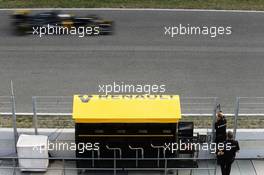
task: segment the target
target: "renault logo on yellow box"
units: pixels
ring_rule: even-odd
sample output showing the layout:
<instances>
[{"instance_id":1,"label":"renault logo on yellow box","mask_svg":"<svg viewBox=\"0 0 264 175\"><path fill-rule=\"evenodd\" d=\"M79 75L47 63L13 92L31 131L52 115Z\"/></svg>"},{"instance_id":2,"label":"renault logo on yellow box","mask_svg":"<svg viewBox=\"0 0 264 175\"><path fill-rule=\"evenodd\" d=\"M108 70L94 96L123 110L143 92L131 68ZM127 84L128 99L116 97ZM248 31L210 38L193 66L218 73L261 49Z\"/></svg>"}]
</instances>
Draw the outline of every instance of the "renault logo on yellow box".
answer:
<instances>
[{"instance_id":1,"label":"renault logo on yellow box","mask_svg":"<svg viewBox=\"0 0 264 175\"><path fill-rule=\"evenodd\" d=\"M174 123L178 122L181 117L180 100L179 95L130 95L124 94L126 95L74 95L73 108L73 118L76 123Z\"/></svg>"},{"instance_id":2,"label":"renault logo on yellow box","mask_svg":"<svg viewBox=\"0 0 264 175\"><path fill-rule=\"evenodd\" d=\"M84 103L90 102L88 101L94 96L90 95L79 95L80 100Z\"/></svg>"},{"instance_id":3,"label":"renault logo on yellow box","mask_svg":"<svg viewBox=\"0 0 264 175\"><path fill-rule=\"evenodd\" d=\"M103 100L104 99L112 100L121 99L125 99L129 100L138 99L155 100L157 99L164 100L173 99L178 96L172 95L79 95L80 100L84 103L90 102L89 101L92 97Z\"/></svg>"}]
</instances>

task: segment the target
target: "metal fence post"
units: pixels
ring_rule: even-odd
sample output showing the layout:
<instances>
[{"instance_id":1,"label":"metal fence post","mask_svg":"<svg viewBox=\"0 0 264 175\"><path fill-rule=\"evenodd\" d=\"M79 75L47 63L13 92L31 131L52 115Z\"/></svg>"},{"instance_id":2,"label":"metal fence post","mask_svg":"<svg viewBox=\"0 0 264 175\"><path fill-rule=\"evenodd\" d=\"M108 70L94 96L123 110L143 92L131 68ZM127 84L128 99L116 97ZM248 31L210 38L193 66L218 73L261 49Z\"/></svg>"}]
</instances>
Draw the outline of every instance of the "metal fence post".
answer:
<instances>
[{"instance_id":1,"label":"metal fence post","mask_svg":"<svg viewBox=\"0 0 264 175\"><path fill-rule=\"evenodd\" d=\"M17 154L17 150L16 145L18 139L18 135L16 121L16 107L15 102L15 98L12 94L11 98L12 102L12 111L13 125L14 138L15 150Z\"/></svg>"},{"instance_id":2,"label":"metal fence post","mask_svg":"<svg viewBox=\"0 0 264 175\"><path fill-rule=\"evenodd\" d=\"M63 175L66 175L65 166L65 159L63 157Z\"/></svg>"},{"instance_id":3,"label":"metal fence post","mask_svg":"<svg viewBox=\"0 0 264 175\"><path fill-rule=\"evenodd\" d=\"M13 168L12 167L13 171L13 175L16 175L16 162L15 158L12 158Z\"/></svg>"},{"instance_id":4,"label":"metal fence post","mask_svg":"<svg viewBox=\"0 0 264 175\"><path fill-rule=\"evenodd\" d=\"M254 171L256 175L258 174L255 166L252 160L250 160L251 163L253 167Z\"/></svg>"},{"instance_id":5,"label":"metal fence post","mask_svg":"<svg viewBox=\"0 0 264 175\"><path fill-rule=\"evenodd\" d=\"M116 160L117 162L116 157L116 150L114 150L114 175L116 175L117 171L116 170L117 165L115 164L117 164Z\"/></svg>"},{"instance_id":6,"label":"metal fence post","mask_svg":"<svg viewBox=\"0 0 264 175\"><path fill-rule=\"evenodd\" d=\"M235 112L233 124L234 125L233 132L234 139L236 139L237 125L237 121L239 113L240 103L240 97L237 97L236 99Z\"/></svg>"},{"instance_id":7,"label":"metal fence post","mask_svg":"<svg viewBox=\"0 0 264 175\"><path fill-rule=\"evenodd\" d=\"M94 150L91 151L92 155L92 167L93 169L95 165L94 154Z\"/></svg>"},{"instance_id":8,"label":"metal fence post","mask_svg":"<svg viewBox=\"0 0 264 175\"><path fill-rule=\"evenodd\" d=\"M18 135L16 121L16 107L15 98L14 91L13 82L11 79L11 94L12 110L13 127L14 137L15 151L17 154L17 150L16 146L18 138Z\"/></svg>"},{"instance_id":9,"label":"metal fence post","mask_svg":"<svg viewBox=\"0 0 264 175\"><path fill-rule=\"evenodd\" d=\"M114 162L114 175L118 174L117 173L117 159L116 161L117 157L117 151L119 151L120 157L121 160L122 156L122 150L119 148L110 148L107 144L106 147L108 150L113 150L114 152L114 160L113 158Z\"/></svg>"},{"instance_id":10,"label":"metal fence post","mask_svg":"<svg viewBox=\"0 0 264 175\"><path fill-rule=\"evenodd\" d=\"M38 124L37 118L36 103L36 97L32 97L33 112L33 123L35 134L36 135L38 135L38 127L37 129L38 126L37 122Z\"/></svg>"},{"instance_id":11,"label":"metal fence post","mask_svg":"<svg viewBox=\"0 0 264 175\"><path fill-rule=\"evenodd\" d=\"M217 165L218 167L217 160L215 160L215 166L214 171L214 175L216 175L217 171Z\"/></svg>"},{"instance_id":12,"label":"metal fence post","mask_svg":"<svg viewBox=\"0 0 264 175\"><path fill-rule=\"evenodd\" d=\"M164 167L165 165L164 169L165 167L164 172L165 170L164 175L167 175L167 162L168 164L166 157L165 159L165 163Z\"/></svg>"},{"instance_id":13,"label":"metal fence post","mask_svg":"<svg viewBox=\"0 0 264 175\"><path fill-rule=\"evenodd\" d=\"M215 97L214 101L214 105L212 117L212 121L211 128L212 128L211 133L211 139L212 137L211 142L214 142L215 138L215 133L214 135L215 129L215 124L216 118L217 104L217 98Z\"/></svg>"}]
</instances>

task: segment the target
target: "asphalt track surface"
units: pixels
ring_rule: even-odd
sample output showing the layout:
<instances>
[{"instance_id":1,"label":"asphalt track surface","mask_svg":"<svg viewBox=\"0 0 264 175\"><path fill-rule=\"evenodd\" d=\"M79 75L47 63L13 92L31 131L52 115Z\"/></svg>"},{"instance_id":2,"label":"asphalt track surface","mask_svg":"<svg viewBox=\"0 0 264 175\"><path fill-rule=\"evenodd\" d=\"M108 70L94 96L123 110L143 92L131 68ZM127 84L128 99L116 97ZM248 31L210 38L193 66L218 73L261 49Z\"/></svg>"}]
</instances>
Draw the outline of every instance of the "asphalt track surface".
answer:
<instances>
[{"instance_id":1,"label":"asphalt track surface","mask_svg":"<svg viewBox=\"0 0 264 175\"><path fill-rule=\"evenodd\" d=\"M31 96L67 96L78 93L98 93L98 85L122 81L128 84L166 84L166 93L172 93L187 97L196 96L202 97L213 96L219 97L223 106L231 112L236 96L264 96L264 29L264 13L215 12L181 11L123 11L114 10L102 11L91 11L73 12L80 14L96 14L115 21L115 34L110 36L91 37L79 38L75 36L48 36L40 38L36 36L26 36L20 37L12 35L12 30L10 18L11 11L0 11L0 95L9 95L10 80L13 80L16 94L18 112L32 112L31 103ZM164 26L173 26L181 23L196 26L232 26L232 35L213 38L206 36L184 36L171 38L164 35Z\"/></svg>"}]
</instances>

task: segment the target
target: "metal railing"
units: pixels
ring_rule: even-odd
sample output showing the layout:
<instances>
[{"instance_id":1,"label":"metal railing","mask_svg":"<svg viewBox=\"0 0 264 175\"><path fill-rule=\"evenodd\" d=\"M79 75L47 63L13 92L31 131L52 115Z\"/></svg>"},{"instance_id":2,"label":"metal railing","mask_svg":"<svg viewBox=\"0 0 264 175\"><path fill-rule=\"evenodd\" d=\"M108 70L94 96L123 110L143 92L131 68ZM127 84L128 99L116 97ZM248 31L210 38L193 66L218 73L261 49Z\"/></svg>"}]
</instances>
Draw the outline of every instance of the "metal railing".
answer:
<instances>
[{"instance_id":1,"label":"metal railing","mask_svg":"<svg viewBox=\"0 0 264 175\"><path fill-rule=\"evenodd\" d=\"M70 118L66 122L72 122L71 116L72 112L73 99L72 96L33 96L32 99L32 114L25 115L23 116L33 117L33 126L35 134L38 134L38 125L40 118L51 117L58 116L56 117L67 116ZM215 114L217 109L218 101L218 97L181 97L181 101L182 117L210 117L207 119L211 120L211 127L205 126L202 128L207 128L207 134L212 136L211 137L213 141L214 133L211 131L214 131ZM225 114L226 116L233 117L233 124L232 128L234 132L234 136L236 137L236 132L238 127L238 120L242 117L263 117L264 120L264 97L237 97L235 104L234 113ZM18 137L17 133L16 118L16 107L14 94L10 96L0 96L0 113L2 114L1 121L2 126L3 124L3 115L8 117L12 117L12 125L14 129L14 133L15 141L16 143Z\"/></svg>"},{"instance_id":2,"label":"metal railing","mask_svg":"<svg viewBox=\"0 0 264 175\"><path fill-rule=\"evenodd\" d=\"M32 97L33 117L33 123L34 129L36 136L38 133L38 115L44 116L48 116L56 114L59 116L62 115L71 115L72 111L72 107L73 99L71 96L36 96Z\"/></svg>"},{"instance_id":3,"label":"metal railing","mask_svg":"<svg viewBox=\"0 0 264 175\"><path fill-rule=\"evenodd\" d=\"M62 167L47 167L45 171L60 170L59 174L67 175L67 171L75 171L79 172L92 171L106 171L111 172L115 175L120 171L157 171L161 172L165 175L172 171L177 172L183 170L189 171L189 174L191 175L195 172L203 171L207 171L209 175L216 175L218 166L216 159L194 158L141 158L140 161L164 161L164 167L152 168L132 168L118 167L118 161L136 161L138 158L118 158L120 159L114 158L79 158L59 157L55 158L51 157L47 158L25 157L21 158L17 157L0 157L0 160L3 161L0 165L0 170L4 170L4 169L12 171L12 175L16 175L18 171L22 169L25 171L33 168L21 167L19 165L19 160L39 160L58 161L62 162ZM73 166L73 167L66 166L66 164L71 162L76 164L76 161L104 161L113 161L112 167L102 168L93 167L89 167L85 168L85 167L78 168ZM169 161L178 161L193 161L197 162L206 161L206 167L169 167L168 164ZM257 175L257 169L252 161L259 160L264 160L263 158L248 159L246 158L237 158L235 162L237 164L238 170L241 175L241 169L238 163L241 160L245 160L249 161L253 169L255 174ZM35 170L42 170L46 168L40 167L34 167ZM211 162L211 167L209 166L209 162Z\"/></svg>"},{"instance_id":4,"label":"metal railing","mask_svg":"<svg viewBox=\"0 0 264 175\"><path fill-rule=\"evenodd\" d=\"M18 139L18 135L16 123L16 110L15 97L12 91L12 95L10 96L0 96L0 110L2 114L8 114L4 117L12 117L12 122L14 138L14 146L16 151L16 143ZM2 126L3 124L3 117L0 118L1 124Z\"/></svg>"},{"instance_id":5,"label":"metal railing","mask_svg":"<svg viewBox=\"0 0 264 175\"><path fill-rule=\"evenodd\" d=\"M29 115L33 117L33 127L36 135L38 132L38 126L39 116L45 116L50 117L55 116L71 116L72 111L72 102L73 100L71 96L55 96L43 97L37 96L39 97L33 97L32 100L33 112ZM218 98L214 97L183 97L181 99L182 117L208 117L212 119L211 122L210 134L213 136L215 118L215 114L217 109L218 102ZM228 116L233 117L233 124L234 136L236 136L236 132L239 127L238 119L239 120L244 117L250 117L246 119L249 120L253 117L257 117L264 118L264 97L237 97L233 114L225 114ZM10 96L0 96L0 102L1 124L3 124L3 116L12 117L12 123L14 131L14 141L16 145L16 143L18 136L16 124L16 106L14 94ZM157 162L161 161L165 161L165 165L162 169L162 171L167 172L171 169L167 165L169 159L157 157ZM73 158L66 159L64 158L59 159L57 158L53 158L64 162L69 160L73 160ZM15 169L20 169L17 165L16 167L9 167ZM9 159L16 160L17 160L16 156ZM63 172L64 171L72 168L63 168ZM118 167L112 167L117 171L118 171ZM4 157L0 157L0 159L8 159ZM179 170L182 168L177 168L174 170ZM184 159L182 158L174 158L177 159ZM199 160L198 157L194 159ZM195 168L195 170L201 170L196 168ZM73 161L76 161L75 157Z\"/></svg>"},{"instance_id":6,"label":"metal railing","mask_svg":"<svg viewBox=\"0 0 264 175\"><path fill-rule=\"evenodd\" d=\"M39 125L38 127L39 116L45 117L46 116L71 116L72 112L72 103L73 101L72 96L33 96L32 99L32 114L28 114L28 116L33 116L33 127L36 135L38 132ZM214 126L216 109L218 102L218 97L182 97L181 99L182 117L211 117L211 128L203 127L208 129L208 134L210 133L213 139ZM236 132L238 127L238 120L242 117L264 117L264 97L237 97L235 104L234 113L226 114L226 116L233 117L233 126L234 136L236 136ZM15 141L17 140L16 113L16 108L15 97L12 92L12 96L0 96L0 109L1 117L0 124L3 125L4 121L4 116L8 117L12 117L12 125L14 129L14 133ZM69 121L71 120L69 117Z\"/></svg>"},{"instance_id":7,"label":"metal railing","mask_svg":"<svg viewBox=\"0 0 264 175\"><path fill-rule=\"evenodd\" d=\"M38 130L39 126L38 127L39 116L43 117L46 116L71 116L72 114L73 97L69 96L34 96L33 98L32 96L33 125L34 131L35 129L35 134L38 134ZM208 129L208 134L210 130L214 130L215 115L217 103L217 97L182 97L181 100L182 116L204 117L208 117L212 120L210 129L207 125L203 127ZM69 121L71 120L70 118Z\"/></svg>"},{"instance_id":8,"label":"metal railing","mask_svg":"<svg viewBox=\"0 0 264 175\"><path fill-rule=\"evenodd\" d=\"M22 169L25 171L33 168L21 167L19 165L19 160L51 160L62 161L62 167L58 167L54 168L49 167L46 169L47 171L52 170L60 170L63 175L66 175L66 171L73 170L80 172L89 171L106 171L111 172L115 175L120 171L156 171L163 172L164 175L167 175L171 171L175 171L184 170L189 171L190 175L195 171L212 171L214 175L216 175L217 163L216 159L193 158L139 158L141 159L135 158L80 158L73 158L63 157L51 158L53 157L45 158L39 158L25 157L21 158L17 157L0 157L0 160L5 161L10 161L9 165L5 166L0 166L0 169L8 169L13 171L13 175L16 175L16 171ZM118 167L118 163L124 161L159 161L163 161L164 163L162 167L157 167L141 168L137 167L133 168L125 167ZM69 167L65 165L68 162L75 162L78 161L111 161L114 163L108 163L114 166L110 167L83 167L78 168L76 167ZM196 162L201 161L213 161L213 167L176 167L169 166L169 161L192 161ZM35 170L43 170L43 167L34 167Z\"/></svg>"},{"instance_id":9,"label":"metal railing","mask_svg":"<svg viewBox=\"0 0 264 175\"><path fill-rule=\"evenodd\" d=\"M211 128L210 126L211 131L211 133L207 126L203 128L207 128L207 135L209 135L210 134L212 139L210 140L213 141L214 139L214 124L216 119L215 115L217 110L218 102L218 98L216 97L184 97L182 98L181 99L181 104L182 116L191 116L191 115L195 117L210 117L211 119Z\"/></svg>"},{"instance_id":10,"label":"metal railing","mask_svg":"<svg viewBox=\"0 0 264 175\"><path fill-rule=\"evenodd\" d=\"M239 127L238 124L238 120L242 118L243 117L249 117L247 120L248 123L249 122L253 119L253 117L258 117L258 123L260 122L259 118L261 118L263 121L263 126L260 128L264 128L264 97L237 97L236 99L235 106L233 124L234 122L233 126L234 138L236 138L237 128ZM252 119L250 120L248 120L248 119Z\"/></svg>"}]
</instances>

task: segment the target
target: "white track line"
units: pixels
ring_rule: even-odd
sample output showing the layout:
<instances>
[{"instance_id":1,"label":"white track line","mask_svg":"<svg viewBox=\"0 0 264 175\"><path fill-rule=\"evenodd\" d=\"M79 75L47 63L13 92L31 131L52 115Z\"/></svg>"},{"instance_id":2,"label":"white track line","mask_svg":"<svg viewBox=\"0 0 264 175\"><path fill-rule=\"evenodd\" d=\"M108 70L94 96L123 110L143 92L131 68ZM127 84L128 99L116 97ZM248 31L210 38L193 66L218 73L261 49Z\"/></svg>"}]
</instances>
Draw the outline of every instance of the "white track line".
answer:
<instances>
[{"instance_id":1,"label":"white track line","mask_svg":"<svg viewBox=\"0 0 264 175\"><path fill-rule=\"evenodd\" d=\"M39 113L36 115L43 116L70 116L73 114L71 113ZM197 114L193 113L188 113L190 114L182 114L183 117L209 117L213 115L211 114L205 114L195 113ZM264 114L259 113L245 114L242 113L238 115L241 117L241 116L244 117L264 117ZM19 113L19 112L15 114L18 116L32 116L33 114L32 112L24 113ZM13 114L11 113L0 113L0 117L3 116L8 116ZM231 113L226 113L225 116L229 117L233 117L235 115Z\"/></svg>"},{"instance_id":2,"label":"white track line","mask_svg":"<svg viewBox=\"0 0 264 175\"><path fill-rule=\"evenodd\" d=\"M24 9L33 10L75 10L88 11L86 10L93 11L160 11L177 12L222 12L241 13L264 13L264 11L248 10L224 10L206 9L162 9L144 8L1 8L0 11L5 11L22 10L26 10Z\"/></svg>"}]
</instances>

